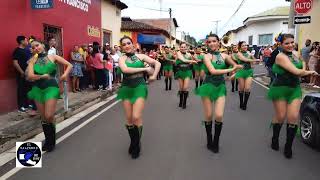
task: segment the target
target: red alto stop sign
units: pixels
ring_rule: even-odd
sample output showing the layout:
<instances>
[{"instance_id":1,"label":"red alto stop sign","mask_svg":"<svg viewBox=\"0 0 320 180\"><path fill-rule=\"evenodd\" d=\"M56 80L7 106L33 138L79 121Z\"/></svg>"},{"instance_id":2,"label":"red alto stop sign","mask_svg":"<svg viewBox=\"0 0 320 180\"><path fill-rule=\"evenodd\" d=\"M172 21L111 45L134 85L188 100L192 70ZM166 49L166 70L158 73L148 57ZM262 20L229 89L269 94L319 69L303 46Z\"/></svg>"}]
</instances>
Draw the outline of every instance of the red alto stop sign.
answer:
<instances>
[{"instance_id":1,"label":"red alto stop sign","mask_svg":"<svg viewBox=\"0 0 320 180\"><path fill-rule=\"evenodd\" d=\"M312 6L313 0L295 0L295 5L294 3L296 13L301 14L305 14L309 12L311 10Z\"/></svg>"}]
</instances>

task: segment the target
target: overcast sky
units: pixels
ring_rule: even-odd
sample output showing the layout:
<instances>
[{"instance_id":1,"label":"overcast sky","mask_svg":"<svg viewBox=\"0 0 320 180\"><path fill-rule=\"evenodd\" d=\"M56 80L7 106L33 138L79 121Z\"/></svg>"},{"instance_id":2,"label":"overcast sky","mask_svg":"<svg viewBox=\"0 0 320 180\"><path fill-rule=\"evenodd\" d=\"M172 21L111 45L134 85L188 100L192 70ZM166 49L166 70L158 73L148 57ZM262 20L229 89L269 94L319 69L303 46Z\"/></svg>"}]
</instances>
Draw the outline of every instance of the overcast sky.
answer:
<instances>
[{"instance_id":1,"label":"overcast sky","mask_svg":"<svg viewBox=\"0 0 320 180\"><path fill-rule=\"evenodd\" d=\"M179 27L178 31L183 31L187 32L198 40L204 38L211 30L215 33L216 27L213 21L217 20L221 20L218 25L219 33L221 35L227 31L241 26L243 21L248 17L272 8L280 6L289 6L289 3L284 0L245 0L243 5L235 16L229 22L228 20L236 10L242 1L243 0L162 0L162 10L166 11L168 8L172 8L173 17L177 19ZM128 16L132 18L161 18L169 17L169 13L157 11L155 10L160 10L160 0L120 0L129 6L128 9L123 10L122 16ZM156 9L154 10L148 10L150 9Z\"/></svg>"}]
</instances>

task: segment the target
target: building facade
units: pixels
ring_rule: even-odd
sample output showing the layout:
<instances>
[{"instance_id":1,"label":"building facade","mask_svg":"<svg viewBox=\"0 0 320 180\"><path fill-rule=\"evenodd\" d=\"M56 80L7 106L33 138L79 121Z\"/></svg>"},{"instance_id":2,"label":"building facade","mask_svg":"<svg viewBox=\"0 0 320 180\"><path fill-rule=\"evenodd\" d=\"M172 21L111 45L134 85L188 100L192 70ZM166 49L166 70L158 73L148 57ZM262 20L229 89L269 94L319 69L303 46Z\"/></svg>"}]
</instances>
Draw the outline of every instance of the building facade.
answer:
<instances>
[{"instance_id":1,"label":"building facade","mask_svg":"<svg viewBox=\"0 0 320 180\"><path fill-rule=\"evenodd\" d=\"M119 40L121 37L121 30L120 32L121 26L121 10L126 9L128 6L120 1L114 0L102 0L101 6L102 32L102 40L103 44L109 43L108 44L112 45L110 46L119 45Z\"/></svg>"},{"instance_id":2,"label":"building facade","mask_svg":"<svg viewBox=\"0 0 320 180\"><path fill-rule=\"evenodd\" d=\"M12 56L13 50L17 47L16 38L19 35L23 35L28 37L32 35L41 40L47 41L49 37L54 37L57 42L57 47L58 53L68 60L69 58L69 54L74 45L78 45L91 43L94 41L101 42L101 0L78 0L82 3L80 7L79 4L74 4L73 1L61 0L53 0L53 8L49 9L32 9L31 0L24 1L20 0L2 0L0 3L0 7L7 7L5 8L1 8L0 17L4 30L1 34L2 43L6 44L0 48L1 63L0 68L0 113L11 111L17 108L16 105L16 75L15 70L12 64Z\"/></svg>"},{"instance_id":3,"label":"building facade","mask_svg":"<svg viewBox=\"0 0 320 180\"><path fill-rule=\"evenodd\" d=\"M289 7L277 7L279 8L272 9L247 18L243 23L244 25L236 29L229 31L225 34L229 36L231 42L234 44L238 43L240 41L246 41L250 45L255 45L260 46L271 45L275 43L274 39L279 33L288 31L288 29Z\"/></svg>"}]
</instances>

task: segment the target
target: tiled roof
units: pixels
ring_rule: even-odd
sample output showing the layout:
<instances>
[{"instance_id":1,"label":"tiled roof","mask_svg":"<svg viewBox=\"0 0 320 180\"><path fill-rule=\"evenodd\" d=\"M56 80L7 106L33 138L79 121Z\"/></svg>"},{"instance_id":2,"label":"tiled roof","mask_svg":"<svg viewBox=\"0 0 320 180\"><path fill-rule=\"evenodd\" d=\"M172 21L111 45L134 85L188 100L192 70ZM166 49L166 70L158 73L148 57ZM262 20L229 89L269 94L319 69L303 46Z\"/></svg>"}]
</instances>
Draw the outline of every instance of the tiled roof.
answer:
<instances>
[{"instance_id":1,"label":"tiled roof","mask_svg":"<svg viewBox=\"0 0 320 180\"><path fill-rule=\"evenodd\" d=\"M122 18L121 29L123 31L143 31L148 30L146 31L160 32L167 36L169 36L169 34L166 30L155 27L147 24L131 20L131 19L127 17L123 17L125 18Z\"/></svg>"}]
</instances>

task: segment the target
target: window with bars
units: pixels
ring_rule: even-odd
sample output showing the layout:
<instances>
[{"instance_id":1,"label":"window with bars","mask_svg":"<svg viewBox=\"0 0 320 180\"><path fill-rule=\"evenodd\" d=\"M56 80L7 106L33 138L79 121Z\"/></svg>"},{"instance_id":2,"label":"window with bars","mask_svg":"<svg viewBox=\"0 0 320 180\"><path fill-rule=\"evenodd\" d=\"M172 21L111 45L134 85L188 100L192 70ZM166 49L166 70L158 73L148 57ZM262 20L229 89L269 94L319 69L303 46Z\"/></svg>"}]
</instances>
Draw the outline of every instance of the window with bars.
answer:
<instances>
[{"instance_id":1,"label":"window with bars","mask_svg":"<svg viewBox=\"0 0 320 180\"><path fill-rule=\"evenodd\" d=\"M253 44L253 36L252 35L248 37L248 44L251 45Z\"/></svg>"},{"instance_id":2,"label":"window with bars","mask_svg":"<svg viewBox=\"0 0 320 180\"><path fill-rule=\"evenodd\" d=\"M273 44L273 34L263 34L259 35L259 45L269 45Z\"/></svg>"},{"instance_id":3,"label":"window with bars","mask_svg":"<svg viewBox=\"0 0 320 180\"><path fill-rule=\"evenodd\" d=\"M43 29L44 36L44 40L46 45L48 45L49 41L50 38L54 38L56 41L56 47L57 53L59 56L63 56L63 50L62 37L62 33L61 28L55 26L44 24L44 31Z\"/></svg>"}]
</instances>

